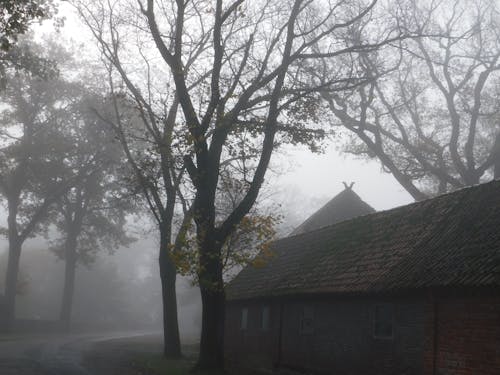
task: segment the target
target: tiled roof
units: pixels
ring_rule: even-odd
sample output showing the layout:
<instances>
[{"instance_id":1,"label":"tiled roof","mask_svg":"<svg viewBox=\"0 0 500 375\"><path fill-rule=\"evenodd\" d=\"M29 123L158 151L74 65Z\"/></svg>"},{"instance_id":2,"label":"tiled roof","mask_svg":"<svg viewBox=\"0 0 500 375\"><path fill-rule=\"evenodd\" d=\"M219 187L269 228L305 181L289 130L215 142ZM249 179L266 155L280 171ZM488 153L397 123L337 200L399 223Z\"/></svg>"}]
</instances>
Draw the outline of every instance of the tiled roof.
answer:
<instances>
[{"instance_id":1,"label":"tiled roof","mask_svg":"<svg viewBox=\"0 0 500 375\"><path fill-rule=\"evenodd\" d=\"M341 192L328 202L293 231L290 235L295 235L311 231L359 216L375 212L373 208L362 200L352 189L353 188L346 185L346 189Z\"/></svg>"},{"instance_id":2,"label":"tiled roof","mask_svg":"<svg viewBox=\"0 0 500 375\"><path fill-rule=\"evenodd\" d=\"M500 181L493 181L409 205L348 220L317 230L279 240L272 245L273 256L262 267L248 266L227 286L227 296L229 300L301 293L366 293L441 286L500 286Z\"/></svg>"}]
</instances>

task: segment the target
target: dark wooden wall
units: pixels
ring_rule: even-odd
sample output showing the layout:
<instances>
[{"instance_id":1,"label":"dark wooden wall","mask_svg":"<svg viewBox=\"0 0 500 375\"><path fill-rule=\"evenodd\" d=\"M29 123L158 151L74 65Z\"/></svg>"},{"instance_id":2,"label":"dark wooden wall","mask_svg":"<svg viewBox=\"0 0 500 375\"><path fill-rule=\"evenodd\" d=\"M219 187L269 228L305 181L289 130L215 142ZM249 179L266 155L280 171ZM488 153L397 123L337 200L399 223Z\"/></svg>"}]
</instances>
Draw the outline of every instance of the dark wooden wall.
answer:
<instances>
[{"instance_id":1,"label":"dark wooden wall","mask_svg":"<svg viewBox=\"0 0 500 375\"><path fill-rule=\"evenodd\" d=\"M331 301L311 301L315 314L313 334L302 334L296 329L303 305L308 303L299 301L285 305L283 338L282 343L282 364L291 366L318 369L327 373L344 374L422 374L425 317L422 299L411 299L355 299ZM375 338L373 330L374 308L377 303L391 303L394 310L394 332L392 338Z\"/></svg>"},{"instance_id":2,"label":"dark wooden wall","mask_svg":"<svg viewBox=\"0 0 500 375\"><path fill-rule=\"evenodd\" d=\"M421 374L423 370L425 311L423 298L374 299L360 298L339 299L322 297L317 299L293 299L239 303L229 303L227 310L226 341L226 355L231 362L241 364L250 361L252 366L268 367L272 364L301 369L314 369L324 373L347 374ZM390 339L375 338L373 334L373 313L375 304L388 302L394 305L394 336ZM266 304L271 306L271 330L264 332L259 330L260 308ZM304 307L313 309L314 315L313 332L301 332L300 325ZM249 325L246 331L240 330L241 312L242 307L249 307ZM283 319L280 329L280 318L282 313Z\"/></svg>"},{"instance_id":3,"label":"dark wooden wall","mask_svg":"<svg viewBox=\"0 0 500 375\"><path fill-rule=\"evenodd\" d=\"M280 303L276 301L260 301L262 302L242 303L228 303L226 309L225 344L225 352L230 365L242 365L246 367L270 368L276 365L279 361L280 313ZM268 330L261 330L261 310L263 306L269 306L270 310L270 326ZM242 308L248 308L248 327L245 331L241 329L241 312Z\"/></svg>"},{"instance_id":4,"label":"dark wooden wall","mask_svg":"<svg viewBox=\"0 0 500 375\"><path fill-rule=\"evenodd\" d=\"M292 298L227 303L226 354L229 362L242 366L261 367L282 366L338 375L421 375L500 375L500 290L484 291L472 289L467 291L427 292L409 297L363 297L340 298L336 297ZM390 303L394 309L394 329L392 338L375 338L373 332L374 306L381 303ZM314 312L314 327L312 332L301 333L300 322L304 307L312 308ZM265 332L260 329L261 308L266 305L271 307L271 328ZM240 330L242 307L249 308L248 330Z\"/></svg>"}]
</instances>

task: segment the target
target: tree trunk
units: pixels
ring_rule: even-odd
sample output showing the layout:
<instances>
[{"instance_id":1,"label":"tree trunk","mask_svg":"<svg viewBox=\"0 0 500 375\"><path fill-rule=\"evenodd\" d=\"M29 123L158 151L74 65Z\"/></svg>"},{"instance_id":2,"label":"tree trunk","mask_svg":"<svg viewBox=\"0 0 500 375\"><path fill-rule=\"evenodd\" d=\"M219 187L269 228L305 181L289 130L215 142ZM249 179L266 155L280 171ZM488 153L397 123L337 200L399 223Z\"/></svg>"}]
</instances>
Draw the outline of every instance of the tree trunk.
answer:
<instances>
[{"instance_id":1,"label":"tree trunk","mask_svg":"<svg viewBox=\"0 0 500 375\"><path fill-rule=\"evenodd\" d=\"M21 251L21 244L19 239L9 239L9 244L8 263L6 275L5 290L5 308L2 326L2 331L12 331L15 315L15 303L17 291L17 284Z\"/></svg>"},{"instance_id":2,"label":"tree trunk","mask_svg":"<svg viewBox=\"0 0 500 375\"><path fill-rule=\"evenodd\" d=\"M493 152L495 156L494 157L494 179L500 179L500 132L496 137Z\"/></svg>"},{"instance_id":3,"label":"tree trunk","mask_svg":"<svg viewBox=\"0 0 500 375\"><path fill-rule=\"evenodd\" d=\"M201 291L202 303L203 308L202 313L202 327L198 368L201 370L224 370L224 333L225 311L225 295L224 290L215 290L211 288L200 287Z\"/></svg>"},{"instance_id":4,"label":"tree trunk","mask_svg":"<svg viewBox=\"0 0 500 375\"><path fill-rule=\"evenodd\" d=\"M69 234L65 244L65 274L64 285L60 315L60 319L63 329L68 332L70 331L71 321L71 317L73 301L75 281L76 268L77 256L76 252L77 244L77 240L76 236L72 234Z\"/></svg>"},{"instance_id":5,"label":"tree trunk","mask_svg":"<svg viewBox=\"0 0 500 375\"><path fill-rule=\"evenodd\" d=\"M202 266L199 277L202 302L202 327L199 358L197 366L199 370L224 370L224 334L225 312L225 296L222 271L223 268L220 256L220 247L215 242L208 239L200 248Z\"/></svg>"},{"instance_id":6,"label":"tree trunk","mask_svg":"<svg viewBox=\"0 0 500 375\"><path fill-rule=\"evenodd\" d=\"M164 357L176 359L181 357L181 351L177 309L176 288L176 267L169 255L170 237L170 230L163 225L160 225L160 239L159 260L160 276L162 287L163 317L164 347Z\"/></svg>"}]
</instances>

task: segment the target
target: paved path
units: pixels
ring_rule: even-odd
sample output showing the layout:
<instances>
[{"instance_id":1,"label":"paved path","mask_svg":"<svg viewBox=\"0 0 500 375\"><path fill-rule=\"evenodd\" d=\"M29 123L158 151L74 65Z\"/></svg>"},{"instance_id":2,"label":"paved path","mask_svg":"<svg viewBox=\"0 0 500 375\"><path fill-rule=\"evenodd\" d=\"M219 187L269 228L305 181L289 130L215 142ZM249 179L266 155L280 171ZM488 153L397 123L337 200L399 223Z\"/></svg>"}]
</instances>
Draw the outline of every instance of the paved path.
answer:
<instances>
[{"instance_id":1,"label":"paved path","mask_svg":"<svg viewBox=\"0 0 500 375\"><path fill-rule=\"evenodd\" d=\"M134 337L144 335L146 332L128 332L124 333L94 334L71 335L23 336L0 337L0 375L94 375L81 365L84 353L93 345L97 342L121 338Z\"/></svg>"}]
</instances>

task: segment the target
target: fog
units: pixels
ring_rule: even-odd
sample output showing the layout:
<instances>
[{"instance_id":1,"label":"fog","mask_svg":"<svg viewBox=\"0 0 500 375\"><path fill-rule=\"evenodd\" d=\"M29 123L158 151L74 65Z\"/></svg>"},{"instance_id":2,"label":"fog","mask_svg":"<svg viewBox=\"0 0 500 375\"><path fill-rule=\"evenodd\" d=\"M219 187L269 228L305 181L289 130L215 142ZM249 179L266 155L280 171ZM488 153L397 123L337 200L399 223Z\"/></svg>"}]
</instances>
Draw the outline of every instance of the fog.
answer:
<instances>
[{"instance_id":1,"label":"fog","mask_svg":"<svg viewBox=\"0 0 500 375\"><path fill-rule=\"evenodd\" d=\"M76 282L72 320L72 331L77 332L94 332L102 330L121 331L144 329L162 331L162 311L161 286L159 278L157 256L158 258L157 241L152 233L148 238L140 238L129 247L124 247L114 250L112 254L100 253L90 265L79 265L77 269ZM47 242L44 238L27 241L21 260L19 283L19 291L16 308L16 315L19 320L56 321L59 316L64 277L64 262L56 257L47 247ZM183 340L190 342L198 339L200 327L200 304L198 288L187 278L178 277L177 281L180 329ZM0 256L0 275L2 288L5 276L7 252L3 241Z\"/></svg>"},{"instance_id":2,"label":"fog","mask_svg":"<svg viewBox=\"0 0 500 375\"><path fill-rule=\"evenodd\" d=\"M450 344L479 342L485 353L498 353L499 274L498 193L500 174L500 6L499 0L261 0L257 1L155 0L7 0L0 5L0 304L0 373L63 375L167 373L174 368L220 374L227 366L274 374L282 368L323 373L425 373L500 372L499 363L485 361L464 345L454 347Z\"/></svg>"},{"instance_id":3,"label":"fog","mask_svg":"<svg viewBox=\"0 0 500 375\"><path fill-rule=\"evenodd\" d=\"M107 251L101 251L90 264L79 264L77 268L71 330L76 333L104 331L134 331L141 330L162 332L162 307L161 286L158 268L158 253L159 239L146 218L134 221L130 219L128 228L135 240L130 246ZM59 331L57 324L60 312L64 281L64 261L50 250L50 243L55 234L49 230L47 235L30 239L26 242L21 256L16 305L17 330L49 332L53 329ZM303 184L288 185L282 183L282 188L275 191L267 200L276 203L281 219L277 228L277 238L286 236L307 217L344 188L340 182L331 196L326 194L315 196L305 194L304 189L310 181ZM177 276L177 298L179 314L179 326L182 342L198 342L201 328L201 303L199 289L192 277ZM0 241L0 289L4 288L8 252L6 239ZM286 174L274 175L278 184L285 179ZM2 221L6 221L6 215L2 214ZM233 275L237 273L237 269L232 271Z\"/></svg>"},{"instance_id":4,"label":"fog","mask_svg":"<svg viewBox=\"0 0 500 375\"><path fill-rule=\"evenodd\" d=\"M118 331L151 330L162 331L162 309L161 286L158 268L158 237L146 218L136 221L130 220L128 228L135 240L130 246L107 251L101 251L89 265L79 264L77 268L74 301L72 317L72 332L93 332L101 330ZM47 236L30 239L26 242L21 256L16 305L16 318L28 325L27 329L31 329L34 322L44 323L57 321L61 307L64 279L64 261L58 257L49 248L51 237L56 235L49 230ZM281 220L277 228L277 237L285 237L308 216L334 196L310 196L303 193L300 185L285 185L282 190L278 190L268 199L278 204ZM196 342L199 338L201 326L201 302L198 287L191 277L177 276L177 296L179 315L179 327L182 339L186 342ZM0 241L0 288L4 288L8 249L6 239ZM48 331L41 323L37 329ZM339 182L337 192L343 189ZM4 213L2 222L7 219Z\"/></svg>"}]
</instances>

